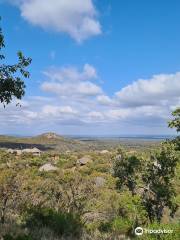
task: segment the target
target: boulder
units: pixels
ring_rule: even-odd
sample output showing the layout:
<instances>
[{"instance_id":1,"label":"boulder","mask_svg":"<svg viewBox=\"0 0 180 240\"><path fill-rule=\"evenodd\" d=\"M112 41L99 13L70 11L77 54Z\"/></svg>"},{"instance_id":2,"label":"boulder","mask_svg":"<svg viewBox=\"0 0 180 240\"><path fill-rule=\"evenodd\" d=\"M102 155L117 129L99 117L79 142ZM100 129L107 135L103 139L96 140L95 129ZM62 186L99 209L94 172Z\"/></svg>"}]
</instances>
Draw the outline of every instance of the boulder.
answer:
<instances>
[{"instance_id":1,"label":"boulder","mask_svg":"<svg viewBox=\"0 0 180 240\"><path fill-rule=\"evenodd\" d=\"M78 164L82 166L82 165L86 165L88 163L92 162L92 160L90 156L85 156L77 160L77 164Z\"/></svg>"},{"instance_id":2,"label":"boulder","mask_svg":"<svg viewBox=\"0 0 180 240\"><path fill-rule=\"evenodd\" d=\"M9 149L8 148L7 153L11 153L11 154L15 153L15 150L11 149Z\"/></svg>"},{"instance_id":3,"label":"boulder","mask_svg":"<svg viewBox=\"0 0 180 240\"><path fill-rule=\"evenodd\" d=\"M106 154L111 153L107 150L103 150L99 153L104 154Z\"/></svg>"},{"instance_id":4,"label":"boulder","mask_svg":"<svg viewBox=\"0 0 180 240\"><path fill-rule=\"evenodd\" d=\"M103 187L105 183L106 180L102 177L96 177L94 180L96 186L99 187Z\"/></svg>"},{"instance_id":5,"label":"boulder","mask_svg":"<svg viewBox=\"0 0 180 240\"><path fill-rule=\"evenodd\" d=\"M14 149L8 149L7 152L8 153L19 155L23 154L22 153L22 150Z\"/></svg>"},{"instance_id":6,"label":"boulder","mask_svg":"<svg viewBox=\"0 0 180 240\"><path fill-rule=\"evenodd\" d=\"M35 147L31 149L24 149L23 148L22 153L30 153L36 156L40 156L41 152L38 148Z\"/></svg>"},{"instance_id":7,"label":"boulder","mask_svg":"<svg viewBox=\"0 0 180 240\"><path fill-rule=\"evenodd\" d=\"M18 156L22 154L22 150L16 150L16 153Z\"/></svg>"},{"instance_id":8,"label":"boulder","mask_svg":"<svg viewBox=\"0 0 180 240\"><path fill-rule=\"evenodd\" d=\"M39 168L39 170L40 172L45 171L45 172L54 171L58 170L58 168L49 163L48 163L46 164L45 164Z\"/></svg>"}]
</instances>

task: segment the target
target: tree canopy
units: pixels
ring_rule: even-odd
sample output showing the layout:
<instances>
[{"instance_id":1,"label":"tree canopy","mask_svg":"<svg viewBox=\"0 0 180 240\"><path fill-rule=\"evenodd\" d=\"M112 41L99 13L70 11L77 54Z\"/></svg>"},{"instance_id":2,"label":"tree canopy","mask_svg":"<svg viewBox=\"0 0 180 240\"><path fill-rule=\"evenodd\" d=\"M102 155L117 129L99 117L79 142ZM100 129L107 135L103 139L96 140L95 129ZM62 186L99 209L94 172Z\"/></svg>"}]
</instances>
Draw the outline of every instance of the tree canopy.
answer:
<instances>
[{"instance_id":1,"label":"tree canopy","mask_svg":"<svg viewBox=\"0 0 180 240\"><path fill-rule=\"evenodd\" d=\"M169 122L169 127L172 128L176 128L176 131L179 132L180 132L180 107L178 108L174 111L172 112L172 116L175 118Z\"/></svg>"},{"instance_id":2,"label":"tree canopy","mask_svg":"<svg viewBox=\"0 0 180 240\"><path fill-rule=\"evenodd\" d=\"M18 56L18 60L17 64L9 65L5 63L0 64L0 101L4 106L10 103L15 98L21 100L25 93L25 84L23 78L29 78L30 75L28 71L25 70L30 64L32 60L29 58L24 57L23 53L20 50L17 54ZM0 61L1 61L5 60L5 56L2 52L2 49L5 48L4 36L1 27L0 29Z\"/></svg>"}]
</instances>

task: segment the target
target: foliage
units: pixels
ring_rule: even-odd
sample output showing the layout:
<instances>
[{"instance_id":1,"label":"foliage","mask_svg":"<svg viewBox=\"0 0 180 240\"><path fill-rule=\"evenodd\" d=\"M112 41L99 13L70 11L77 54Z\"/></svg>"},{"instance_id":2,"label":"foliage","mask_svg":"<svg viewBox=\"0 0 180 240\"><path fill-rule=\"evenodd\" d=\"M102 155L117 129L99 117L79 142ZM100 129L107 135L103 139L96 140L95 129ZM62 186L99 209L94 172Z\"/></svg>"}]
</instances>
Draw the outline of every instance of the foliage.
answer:
<instances>
[{"instance_id":1,"label":"foliage","mask_svg":"<svg viewBox=\"0 0 180 240\"><path fill-rule=\"evenodd\" d=\"M175 128L178 134L180 131L180 108L177 108L172 114L174 118L174 119L169 122L169 127L171 128ZM177 150L180 151L180 136L177 136L176 138L172 140L172 143L175 144Z\"/></svg>"},{"instance_id":2,"label":"foliage","mask_svg":"<svg viewBox=\"0 0 180 240\"><path fill-rule=\"evenodd\" d=\"M156 154L151 156L150 160L147 165L146 170L142 177L145 185L145 189L143 193L143 204L145 205L150 221L153 222L154 220L161 221L165 207L169 208L171 212L172 218L177 209L177 205L174 202L175 194L175 190L172 184L172 180L175 175L175 171L178 159L174 150L174 146L170 143L166 143L162 145L162 149Z\"/></svg>"},{"instance_id":3,"label":"foliage","mask_svg":"<svg viewBox=\"0 0 180 240\"><path fill-rule=\"evenodd\" d=\"M124 154L120 149L115 159L114 170L114 176L117 177L118 177L117 186L119 188L120 188L124 185L128 187L128 188L132 193L134 196L135 192L137 183L138 175L139 174L137 174L141 164L140 160L135 156L128 156Z\"/></svg>"},{"instance_id":4,"label":"foliage","mask_svg":"<svg viewBox=\"0 0 180 240\"><path fill-rule=\"evenodd\" d=\"M65 236L72 235L75 237L79 236L81 232L82 224L78 216L75 215L71 213L58 213L54 211L51 209L31 209L31 210L28 217L26 221L26 227L31 230L29 235L33 236L34 234L33 233L36 229L44 227L45 228L46 227L50 228L53 233L57 236ZM38 240L38 236L34 236L37 238Z\"/></svg>"},{"instance_id":5,"label":"foliage","mask_svg":"<svg viewBox=\"0 0 180 240\"><path fill-rule=\"evenodd\" d=\"M29 78L29 72L24 69L29 66L31 62L31 58L25 58L22 52L18 51L18 64L8 65L4 63L0 65L0 101L4 106L12 101L14 97L18 99L20 99L24 96L25 92L25 86L24 82L21 78L20 76L24 77L25 78ZM1 27L0 29L0 51L5 47L4 38ZM4 60L5 59L5 55L4 54L0 54L0 60Z\"/></svg>"},{"instance_id":6,"label":"foliage","mask_svg":"<svg viewBox=\"0 0 180 240\"><path fill-rule=\"evenodd\" d=\"M141 196L137 195L132 196L130 193L131 192L123 192L120 197L119 202L118 215L125 219L131 219L134 228L138 225L142 225L147 222L147 213L142 203Z\"/></svg>"},{"instance_id":7,"label":"foliage","mask_svg":"<svg viewBox=\"0 0 180 240\"><path fill-rule=\"evenodd\" d=\"M19 180L16 176L16 175L15 171L11 170L7 170L5 171L1 171L0 178L0 223L4 224L5 223L7 219L6 218L8 214L9 211L14 212L18 209L20 201L19 181Z\"/></svg>"},{"instance_id":8,"label":"foliage","mask_svg":"<svg viewBox=\"0 0 180 240\"><path fill-rule=\"evenodd\" d=\"M165 230L163 229L167 230L171 230L174 232L167 234L143 234L143 240L157 240L155 239L164 240L179 240L180 238L179 224L171 224L173 223L166 224L162 224L161 222L161 224L157 222L153 222L153 223L146 226L145 228L147 229L158 230L158 229Z\"/></svg>"},{"instance_id":9,"label":"foliage","mask_svg":"<svg viewBox=\"0 0 180 240\"><path fill-rule=\"evenodd\" d=\"M180 132L180 107L178 108L174 111L172 112L172 116L175 118L169 122L169 127L171 128L175 128L177 132Z\"/></svg>"},{"instance_id":10,"label":"foliage","mask_svg":"<svg viewBox=\"0 0 180 240\"><path fill-rule=\"evenodd\" d=\"M93 197L94 191L92 184L92 181L91 181L87 179L83 178L79 175L78 174L74 175L71 173L72 174L67 174L67 176L63 179L63 183L62 185L65 199L64 202L65 203L64 208L65 208L67 212L71 212L75 213L80 216L81 216L87 211L86 207L87 203L87 200L91 197Z\"/></svg>"},{"instance_id":11,"label":"foliage","mask_svg":"<svg viewBox=\"0 0 180 240\"><path fill-rule=\"evenodd\" d=\"M149 159L146 162L144 166L145 167L144 171L141 171L139 166L140 162L135 156L129 157L125 157L121 154L121 161L117 160L115 161L114 170L115 176L118 177L117 186L118 189L121 189L123 185L127 186L134 196L138 191L139 189L142 202L148 214L149 220L152 222L156 220L160 222L163 216L164 211L165 207L170 209L172 218L175 213L178 207L174 200L176 195L172 180L175 176L175 171L177 164L178 158L173 144L169 142L165 142L162 146L160 150L151 155Z\"/></svg>"}]
</instances>

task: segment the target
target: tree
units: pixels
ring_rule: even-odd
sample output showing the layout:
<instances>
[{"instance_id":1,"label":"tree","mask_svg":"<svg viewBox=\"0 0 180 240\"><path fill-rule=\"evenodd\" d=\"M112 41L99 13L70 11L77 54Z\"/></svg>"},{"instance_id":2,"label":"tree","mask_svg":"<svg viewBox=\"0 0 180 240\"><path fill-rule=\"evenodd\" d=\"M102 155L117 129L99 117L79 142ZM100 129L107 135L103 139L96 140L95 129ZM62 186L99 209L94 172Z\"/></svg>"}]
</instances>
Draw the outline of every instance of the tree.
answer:
<instances>
[{"instance_id":1,"label":"tree","mask_svg":"<svg viewBox=\"0 0 180 240\"><path fill-rule=\"evenodd\" d=\"M119 189L124 185L131 191L132 195L135 195L136 185L137 187L137 182L139 175L139 171L141 163L139 159L135 156L128 156L120 150L118 155L117 155L115 159L114 170L114 176L117 177L118 177L117 186Z\"/></svg>"},{"instance_id":2,"label":"tree","mask_svg":"<svg viewBox=\"0 0 180 240\"><path fill-rule=\"evenodd\" d=\"M87 200L93 197L94 193L94 188L91 180L84 178L79 174L77 173L73 174L71 173L67 173L62 181L62 200L63 206L60 207L61 211L63 208L66 212L75 214L79 216L81 218L86 212L90 212L87 209Z\"/></svg>"},{"instance_id":3,"label":"tree","mask_svg":"<svg viewBox=\"0 0 180 240\"><path fill-rule=\"evenodd\" d=\"M173 120L169 121L169 127L172 128L176 128L176 131L179 132L180 132L180 107L178 108L174 111L172 112L172 116L175 118Z\"/></svg>"},{"instance_id":4,"label":"tree","mask_svg":"<svg viewBox=\"0 0 180 240\"><path fill-rule=\"evenodd\" d=\"M180 131L180 107L176 109L172 114L172 115L174 118L173 120L169 121L169 127L171 128L175 128L178 134ZM177 152L178 151L180 151L180 136L177 136L176 138L172 140L172 143L175 144Z\"/></svg>"},{"instance_id":5,"label":"tree","mask_svg":"<svg viewBox=\"0 0 180 240\"><path fill-rule=\"evenodd\" d=\"M31 62L31 58L25 58L22 52L18 51L18 64L8 65L4 63L0 65L0 101L4 106L12 102L13 98L17 98L19 101L24 96L25 92L25 85L23 79L21 79L21 76L25 78L29 78L30 75L28 71L24 69L29 66ZM0 29L0 52L5 47L4 38L1 27ZM0 59L2 62L5 58L5 55L0 53Z\"/></svg>"},{"instance_id":6,"label":"tree","mask_svg":"<svg viewBox=\"0 0 180 240\"><path fill-rule=\"evenodd\" d=\"M161 150L153 155L152 154L150 160L146 167L145 173L141 176L144 184L144 190L142 196L142 201L148 214L150 222L156 221L160 222L163 216L164 210L165 208L169 208L171 217L173 217L176 211L178 206L175 204L174 199L176 195L175 190L172 183L175 175L175 171L177 164L178 159L175 150L174 146L171 142L167 142L162 145Z\"/></svg>"},{"instance_id":7,"label":"tree","mask_svg":"<svg viewBox=\"0 0 180 240\"><path fill-rule=\"evenodd\" d=\"M173 184L173 180L175 176L175 172L179 158L178 152L176 152L180 150L180 140L179 136L172 140L173 141L169 140L163 143L160 151L151 156L146 167L146 170L142 177L143 182L145 187L142 195L143 203L148 213L149 218L152 223L156 219L159 223L162 218L164 209L169 208L171 216L173 217L178 207L174 201L176 194ZM178 133L180 130L180 108L177 108L172 114L174 119L169 122L169 128L176 128Z\"/></svg>"}]
</instances>

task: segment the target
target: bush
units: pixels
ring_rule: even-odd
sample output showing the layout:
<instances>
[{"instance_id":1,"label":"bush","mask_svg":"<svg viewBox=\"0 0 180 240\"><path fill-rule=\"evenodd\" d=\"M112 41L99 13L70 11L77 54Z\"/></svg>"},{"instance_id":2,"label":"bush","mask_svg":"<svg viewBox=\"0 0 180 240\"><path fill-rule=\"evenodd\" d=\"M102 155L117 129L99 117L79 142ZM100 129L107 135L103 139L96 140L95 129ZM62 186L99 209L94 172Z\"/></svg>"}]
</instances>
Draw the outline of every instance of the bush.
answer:
<instances>
[{"instance_id":1,"label":"bush","mask_svg":"<svg viewBox=\"0 0 180 240\"><path fill-rule=\"evenodd\" d=\"M10 235L6 235L5 237L4 235L4 240L33 240L30 236L24 235L16 237L14 237Z\"/></svg>"},{"instance_id":2,"label":"bush","mask_svg":"<svg viewBox=\"0 0 180 240\"><path fill-rule=\"evenodd\" d=\"M49 228L55 235L59 236L70 235L78 236L82 233L81 232L82 225L78 216L70 213L58 213L56 212L51 209L43 209L37 210L31 210L31 214L28 217L26 221L26 226L31 232L32 234L36 229L43 228Z\"/></svg>"},{"instance_id":3,"label":"bush","mask_svg":"<svg viewBox=\"0 0 180 240\"><path fill-rule=\"evenodd\" d=\"M132 222L130 220L119 217L116 217L112 222L112 231L119 234L127 234L131 231L132 227Z\"/></svg>"}]
</instances>

